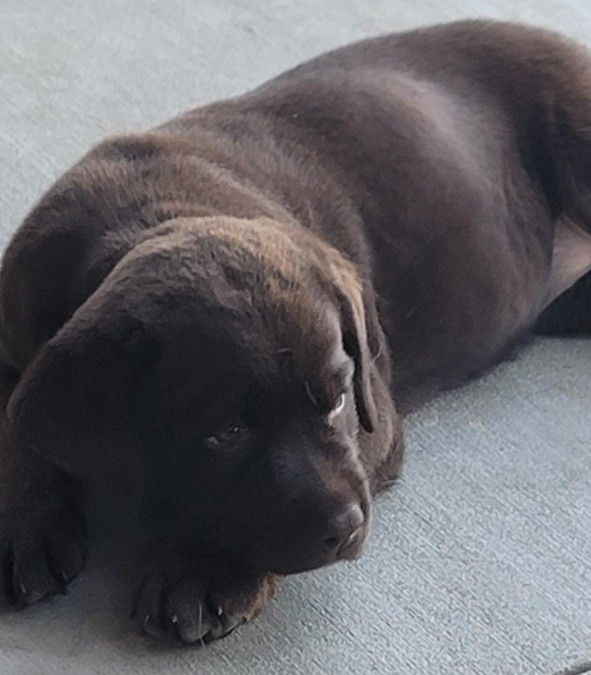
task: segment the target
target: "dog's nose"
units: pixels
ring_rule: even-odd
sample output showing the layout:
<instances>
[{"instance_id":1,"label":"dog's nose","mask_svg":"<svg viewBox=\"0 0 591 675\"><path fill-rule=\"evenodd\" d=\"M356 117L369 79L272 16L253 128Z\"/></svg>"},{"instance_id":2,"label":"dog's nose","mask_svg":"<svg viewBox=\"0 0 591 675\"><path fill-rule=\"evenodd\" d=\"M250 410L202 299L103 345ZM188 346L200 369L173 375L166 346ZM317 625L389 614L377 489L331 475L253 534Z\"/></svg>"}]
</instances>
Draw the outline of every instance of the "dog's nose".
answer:
<instances>
[{"instance_id":1,"label":"dog's nose","mask_svg":"<svg viewBox=\"0 0 591 675\"><path fill-rule=\"evenodd\" d=\"M342 554L344 557L351 548L355 548L359 541L363 528L365 517L360 505L356 503L349 503L340 508L329 520L323 543L326 552L340 557Z\"/></svg>"}]
</instances>

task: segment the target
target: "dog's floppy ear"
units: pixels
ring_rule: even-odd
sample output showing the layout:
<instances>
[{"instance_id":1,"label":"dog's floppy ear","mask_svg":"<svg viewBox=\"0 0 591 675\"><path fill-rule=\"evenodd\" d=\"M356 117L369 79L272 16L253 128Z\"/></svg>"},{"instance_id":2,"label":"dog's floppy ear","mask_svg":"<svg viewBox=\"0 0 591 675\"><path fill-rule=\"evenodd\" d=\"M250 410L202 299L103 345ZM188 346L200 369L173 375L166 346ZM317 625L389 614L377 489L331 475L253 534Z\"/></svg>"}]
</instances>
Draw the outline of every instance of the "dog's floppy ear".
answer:
<instances>
[{"instance_id":1,"label":"dog's floppy ear","mask_svg":"<svg viewBox=\"0 0 591 675\"><path fill-rule=\"evenodd\" d=\"M8 419L17 441L75 474L82 475L95 470L111 451L130 451L137 435L132 427L137 424L134 405L144 373L156 356L158 345L149 335L143 323L129 311L129 300L125 286L116 276L107 278L94 294L79 308L57 334L45 344L23 374L10 399L7 408Z\"/></svg>"},{"instance_id":2,"label":"dog's floppy ear","mask_svg":"<svg viewBox=\"0 0 591 675\"><path fill-rule=\"evenodd\" d=\"M328 255L329 268L340 306L344 348L355 361L354 390L359 419L364 429L369 433L373 432L377 422L377 414L372 385L372 356L369 345L368 334L362 284L352 264L347 261L339 255Z\"/></svg>"}]
</instances>

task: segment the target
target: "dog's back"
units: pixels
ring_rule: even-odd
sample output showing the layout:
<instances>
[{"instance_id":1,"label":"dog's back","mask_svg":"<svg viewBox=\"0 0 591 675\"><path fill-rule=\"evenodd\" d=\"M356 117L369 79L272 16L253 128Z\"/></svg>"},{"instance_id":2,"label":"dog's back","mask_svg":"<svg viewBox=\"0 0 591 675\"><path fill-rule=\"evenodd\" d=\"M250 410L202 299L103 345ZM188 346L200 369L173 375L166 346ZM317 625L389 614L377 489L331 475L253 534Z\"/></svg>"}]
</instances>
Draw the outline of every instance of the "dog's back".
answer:
<instances>
[{"instance_id":1,"label":"dog's back","mask_svg":"<svg viewBox=\"0 0 591 675\"><path fill-rule=\"evenodd\" d=\"M379 38L339 49L283 74L250 94L188 113L163 127L166 132L199 141L205 133L233 141L237 153L249 146L239 170L285 197L291 212L317 211L311 225L358 263L358 238L343 238L342 212L333 218L330 205L345 204L347 220L362 231L373 261L370 277L380 299L381 317L386 327L396 361L397 390L402 399L414 397L415 391L451 386L501 359L531 326L548 301L546 282L552 254L555 221L563 211L565 196L555 129L558 118L571 113L574 92L588 76L580 70L588 58L582 49L559 36L534 29L491 22L465 22Z\"/></svg>"}]
</instances>

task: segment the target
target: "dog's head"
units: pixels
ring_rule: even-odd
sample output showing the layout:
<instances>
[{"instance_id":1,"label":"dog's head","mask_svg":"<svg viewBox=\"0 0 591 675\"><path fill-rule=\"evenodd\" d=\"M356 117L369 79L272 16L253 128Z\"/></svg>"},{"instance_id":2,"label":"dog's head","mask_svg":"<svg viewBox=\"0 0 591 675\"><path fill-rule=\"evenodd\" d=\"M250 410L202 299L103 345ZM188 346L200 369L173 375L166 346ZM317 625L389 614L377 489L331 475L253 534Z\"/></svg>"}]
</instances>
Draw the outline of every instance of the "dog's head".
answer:
<instances>
[{"instance_id":1,"label":"dog's head","mask_svg":"<svg viewBox=\"0 0 591 675\"><path fill-rule=\"evenodd\" d=\"M181 510L220 544L242 554L260 568L287 574L358 556L365 538L369 519L369 479L364 461L374 463L392 439L393 407L375 365L368 338L362 289L353 267L333 249L303 231L296 237L276 222L211 219L169 221L127 255L40 354L10 402L9 413L22 436L74 470L83 471L89 464L87 449L94 440L122 452L124 444L139 447L149 487L146 496ZM360 454L360 438L372 447L375 457Z\"/></svg>"}]
</instances>

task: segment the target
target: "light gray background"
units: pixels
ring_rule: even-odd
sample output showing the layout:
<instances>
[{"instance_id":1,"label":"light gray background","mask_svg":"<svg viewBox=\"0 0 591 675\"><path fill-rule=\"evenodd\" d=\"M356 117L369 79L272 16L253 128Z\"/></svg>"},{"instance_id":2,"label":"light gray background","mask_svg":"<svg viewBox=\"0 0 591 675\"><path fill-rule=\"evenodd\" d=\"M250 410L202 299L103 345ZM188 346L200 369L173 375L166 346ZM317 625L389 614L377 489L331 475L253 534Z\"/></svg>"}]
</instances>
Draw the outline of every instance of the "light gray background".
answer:
<instances>
[{"instance_id":1,"label":"light gray background","mask_svg":"<svg viewBox=\"0 0 591 675\"><path fill-rule=\"evenodd\" d=\"M409 421L407 469L401 485L378 501L373 535L364 561L290 579L267 614L223 642L203 650L162 650L137 637L126 617L128 598L109 583L109 574L96 551L90 569L67 596L20 614L0 614L0 675L38 675L131 674L357 673L481 674L555 673L591 659L591 340L547 340L528 347L517 360L467 388L440 398ZM0 0L0 224L3 244L43 189L95 141L111 132L145 128L201 102L242 91L309 56L359 37L445 20L481 16L523 20L559 29L585 41L591 28L591 3L574 1L383 0L298 0Z\"/></svg>"}]
</instances>

